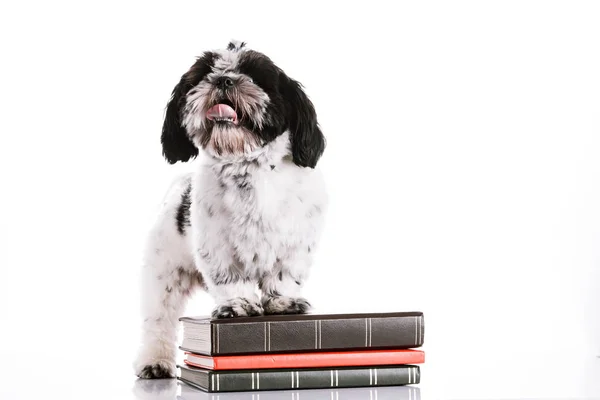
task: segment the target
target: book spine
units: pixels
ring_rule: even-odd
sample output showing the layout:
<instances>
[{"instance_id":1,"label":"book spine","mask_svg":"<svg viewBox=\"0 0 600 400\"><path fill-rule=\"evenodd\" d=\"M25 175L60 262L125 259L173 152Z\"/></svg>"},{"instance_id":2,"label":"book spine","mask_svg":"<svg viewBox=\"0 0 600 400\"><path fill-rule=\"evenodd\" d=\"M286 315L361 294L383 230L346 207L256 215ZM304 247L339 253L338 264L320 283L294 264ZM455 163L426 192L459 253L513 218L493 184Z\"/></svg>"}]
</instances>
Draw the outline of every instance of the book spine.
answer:
<instances>
[{"instance_id":1,"label":"book spine","mask_svg":"<svg viewBox=\"0 0 600 400\"><path fill-rule=\"evenodd\" d=\"M269 390L305 389L340 388L363 387L396 386L415 384L420 384L420 370L419 366L408 365L399 367L349 369L298 370L247 372L232 372L226 373L210 372L208 392L214 392L260 391Z\"/></svg>"},{"instance_id":2,"label":"book spine","mask_svg":"<svg viewBox=\"0 0 600 400\"><path fill-rule=\"evenodd\" d=\"M218 356L212 358L213 366L209 366L193 359L184 359L184 363L197 367L223 371L267 369L277 369L288 368L292 369L305 368L319 368L324 367L331 368L335 367L340 368L354 366L390 366L422 364L425 360L425 353L420 350L411 349L409 350L380 350L353 352L326 352L314 353L266 354Z\"/></svg>"},{"instance_id":3,"label":"book spine","mask_svg":"<svg viewBox=\"0 0 600 400\"><path fill-rule=\"evenodd\" d=\"M424 322L423 315L405 316L378 318L332 319L269 322L257 322L234 324L212 324L212 355L272 353L281 352L349 350L381 349L390 348L405 349L422 347L424 340Z\"/></svg>"}]
</instances>

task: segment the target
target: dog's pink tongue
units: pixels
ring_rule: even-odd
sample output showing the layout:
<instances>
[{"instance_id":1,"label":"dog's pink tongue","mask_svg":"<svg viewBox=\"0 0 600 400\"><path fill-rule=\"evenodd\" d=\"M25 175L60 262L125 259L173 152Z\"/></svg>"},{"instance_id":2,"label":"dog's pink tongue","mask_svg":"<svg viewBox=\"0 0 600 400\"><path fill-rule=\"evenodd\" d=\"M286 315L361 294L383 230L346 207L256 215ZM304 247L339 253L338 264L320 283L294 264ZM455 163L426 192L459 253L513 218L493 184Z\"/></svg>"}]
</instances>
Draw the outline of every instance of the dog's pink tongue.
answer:
<instances>
[{"instance_id":1,"label":"dog's pink tongue","mask_svg":"<svg viewBox=\"0 0 600 400\"><path fill-rule=\"evenodd\" d=\"M237 115L234 109L229 106L225 104L217 104L209 109L207 112L207 118L210 120L226 118L231 118L235 124L237 121Z\"/></svg>"}]
</instances>

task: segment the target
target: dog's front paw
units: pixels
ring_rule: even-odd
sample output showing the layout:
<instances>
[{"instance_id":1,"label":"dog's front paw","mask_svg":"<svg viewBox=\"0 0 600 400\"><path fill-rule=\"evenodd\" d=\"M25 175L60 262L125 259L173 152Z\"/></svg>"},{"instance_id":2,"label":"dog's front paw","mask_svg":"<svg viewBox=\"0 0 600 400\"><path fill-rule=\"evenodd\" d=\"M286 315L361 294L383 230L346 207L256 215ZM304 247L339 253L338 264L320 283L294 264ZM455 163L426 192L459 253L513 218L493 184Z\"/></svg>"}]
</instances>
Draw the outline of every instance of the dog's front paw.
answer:
<instances>
[{"instance_id":1,"label":"dog's front paw","mask_svg":"<svg viewBox=\"0 0 600 400\"><path fill-rule=\"evenodd\" d=\"M215 319L219 319L249 316L258 316L263 314L263 309L260 303L243 298L236 298L227 301L217 306L211 315Z\"/></svg>"},{"instance_id":2,"label":"dog's front paw","mask_svg":"<svg viewBox=\"0 0 600 400\"><path fill-rule=\"evenodd\" d=\"M142 379L155 379L174 378L176 375L176 365L172 361L166 360L159 360L145 365L141 365L137 370L137 376Z\"/></svg>"},{"instance_id":3,"label":"dog's front paw","mask_svg":"<svg viewBox=\"0 0 600 400\"><path fill-rule=\"evenodd\" d=\"M265 314L305 314L311 309L311 305L305 298L296 298L285 296L268 296L263 299L263 308Z\"/></svg>"}]
</instances>

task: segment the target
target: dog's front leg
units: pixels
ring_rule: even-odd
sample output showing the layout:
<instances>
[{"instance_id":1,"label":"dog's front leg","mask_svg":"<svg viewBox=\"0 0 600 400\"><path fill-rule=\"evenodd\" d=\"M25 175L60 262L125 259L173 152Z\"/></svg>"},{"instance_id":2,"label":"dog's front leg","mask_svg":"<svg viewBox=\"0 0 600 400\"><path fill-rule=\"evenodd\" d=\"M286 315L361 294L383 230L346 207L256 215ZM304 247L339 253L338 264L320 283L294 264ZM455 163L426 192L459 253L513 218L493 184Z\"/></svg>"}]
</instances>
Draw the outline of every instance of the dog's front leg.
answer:
<instances>
[{"instance_id":1,"label":"dog's front leg","mask_svg":"<svg viewBox=\"0 0 600 400\"><path fill-rule=\"evenodd\" d=\"M274 266L273 270L263 276L260 282L260 287L263 294L261 301L265 314L303 314L308 312L311 308L311 304L301 295L301 290L304 282L307 277L311 262L310 251L296 252L287 258L279 259Z\"/></svg>"},{"instance_id":2,"label":"dog's front leg","mask_svg":"<svg viewBox=\"0 0 600 400\"><path fill-rule=\"evenodd\" d=\"M255 316L263 314L263 310L256 292L257 280L228 252L223 249L217 249L211 254L202 250L198 252L197 263L205 278L205 282L209 292L217 304L212 313L212 318L227 318L247 316Z\"/></svg>"}]
</instances>

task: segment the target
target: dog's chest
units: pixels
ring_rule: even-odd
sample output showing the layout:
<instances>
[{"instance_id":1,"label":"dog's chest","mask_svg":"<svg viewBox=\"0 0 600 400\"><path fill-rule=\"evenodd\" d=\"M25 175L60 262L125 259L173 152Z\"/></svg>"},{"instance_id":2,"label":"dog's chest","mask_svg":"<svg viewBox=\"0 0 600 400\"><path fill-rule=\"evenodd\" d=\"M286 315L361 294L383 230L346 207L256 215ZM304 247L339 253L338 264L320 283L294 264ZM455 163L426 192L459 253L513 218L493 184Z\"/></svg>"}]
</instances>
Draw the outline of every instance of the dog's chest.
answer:
<instances>
[{"instance_id":1,"label":"dog's chest","mask_svg":"<svg viewBox=\"0 0 600 400\"><path fill-rule=\"evenodd\" d=\"M206 211L203 215L201 223L206 233L204 237L206 244L214 246L228 246L243 263L271 264L299 246L306 246L311 240L311 229L314 210L319 209L319 196L310 187L310 178L293 170L248 167L244 168L229 166L213 172L205 182L207 190L202 200L202 209Z\"/></svg>"}]
</instances>

